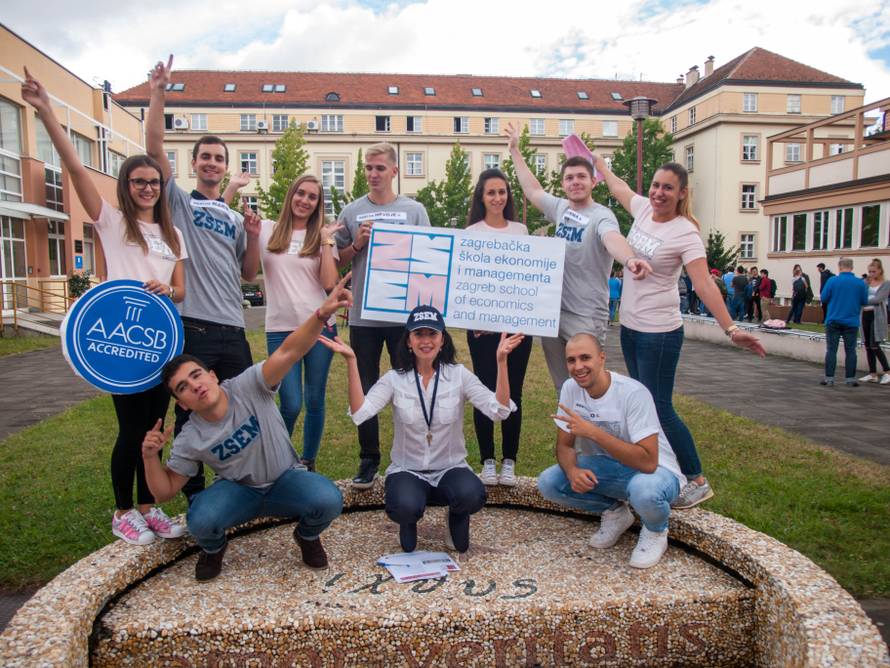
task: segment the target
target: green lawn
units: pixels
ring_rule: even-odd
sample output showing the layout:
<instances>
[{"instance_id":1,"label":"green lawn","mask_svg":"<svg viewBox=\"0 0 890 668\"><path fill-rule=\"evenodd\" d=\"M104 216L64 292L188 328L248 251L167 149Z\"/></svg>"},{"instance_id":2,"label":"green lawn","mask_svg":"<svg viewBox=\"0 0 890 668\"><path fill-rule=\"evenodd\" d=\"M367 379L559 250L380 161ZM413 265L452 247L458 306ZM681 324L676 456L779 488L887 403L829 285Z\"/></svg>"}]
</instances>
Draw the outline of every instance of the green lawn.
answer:
<instances>
[{"instance_id":1,"label":"green lawn","mask_svg":"<svg viewBox=\"0 0 890 668\"><path fill-rule=\"evenodd\" d=\"M705 506L777 538L817 561L857 597L890 596L890 469L823 448L779 429L768 428L681 396L677 405L694 433L716 497ZM113 502L108 469L116 424L110 398L100 396L0 442L0 587L12 588L44 582L81 557L111 541L110 524ZM548 417L556 400L539 347L535 347L525 387L523 441L519 456L518 473L532 476L553 463L554 425ZM318 462L320 471L335 479L352 477L357 464L356 431L346 416L345 367L337 357L331 371L325 436ZM478 468L478 448L474 438L471 412L466 411L465 426L471 463ZM251 332L250 340L257 359L265 356L264 334ZM385 414L381 420L381 442L391 440L391 419ZM463 337L455 337L461 360L469 360ZM180 498L166 506L169 512L182 512L185 503Z\"/></svg>"},{"instance_id":2,"label":"green lawn","mask_svg":"<svg viewBox=\"0 0 890 668\"><path fill-rule=\"evenodd\" d=\"M60 346L60 338L46 335L36 335L32 336L18 336L0 337L0 357L53 347Z\"/></svg>"}]
</instances>

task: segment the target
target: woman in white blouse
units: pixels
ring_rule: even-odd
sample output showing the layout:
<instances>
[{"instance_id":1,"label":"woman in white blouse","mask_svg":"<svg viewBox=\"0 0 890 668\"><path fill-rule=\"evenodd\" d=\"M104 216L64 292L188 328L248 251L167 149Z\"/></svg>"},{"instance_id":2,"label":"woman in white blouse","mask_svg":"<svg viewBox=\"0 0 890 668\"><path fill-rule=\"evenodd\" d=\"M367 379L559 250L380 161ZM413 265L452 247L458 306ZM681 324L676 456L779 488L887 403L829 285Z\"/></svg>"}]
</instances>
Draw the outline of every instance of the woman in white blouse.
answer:
<instances>
[{"instance_id":1,"label":"woman in white blouse","mask_svg":"<svg viewBox=\"0 0 890 668\"><path fill-rule=\"evenodd\" d=\"M417 522L421 519L428 504L449 506L446 540L448 547L462 553L469 548L469 517L484 506L486 498L484 486L468 464L463 429L464 404L467 400L492 420L504 420L515 408L510 395L506 357L525 339L522 334L502 335L497 351L497 380L495 393L486 388L476 376L455 361L455 349L440 312L432 306L418 306L409 314L405 332L397 348L392 370L386 374L364 395L353 350L337 336L334 341L320 339L324 345L343 355L348 365L349 396L352 419L357 425L376 415L389 403L393 404L394 440L385 482L385 509L388 516L400 526L400 544L405 553L414 551L417 541Z\"/></svg>"}]
</instances>

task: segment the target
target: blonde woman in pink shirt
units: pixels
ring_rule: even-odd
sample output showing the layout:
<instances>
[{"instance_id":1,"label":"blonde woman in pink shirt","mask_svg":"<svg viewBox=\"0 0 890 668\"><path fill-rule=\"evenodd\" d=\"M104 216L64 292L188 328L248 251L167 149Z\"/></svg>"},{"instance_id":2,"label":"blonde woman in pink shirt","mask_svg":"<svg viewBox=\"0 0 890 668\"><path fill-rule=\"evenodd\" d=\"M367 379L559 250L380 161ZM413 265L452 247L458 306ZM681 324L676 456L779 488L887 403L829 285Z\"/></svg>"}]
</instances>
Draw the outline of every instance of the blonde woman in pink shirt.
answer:
<instances>
[{"instance_id":1,"label":"blonde woman in pink shirt","mask_svg":"<svg viewBox=\"0 0 890 668\"><path fill-rule=\"evenodd\" d=\"M757 337L741 329L734 323L716 286L710 279L698 222L692 212L687 170L677 163L666 163L655 172L647 197L638 196L626 183L612 173L602 157L594 156L596 169L603 175L611 194L635 218L627 240L637 256L646 259L653 269L645 280L625 282L620 308L622 353L630 376L644 384L653 396L662 428L676 455L687 482L672 507L689 509L714 495L704 475L692 435L673 407L672 392L684 334L679 305L678 278L684 265L698 296L719 323L733 344L764 356L765 352Z\"/></svg>"}]
</instances>

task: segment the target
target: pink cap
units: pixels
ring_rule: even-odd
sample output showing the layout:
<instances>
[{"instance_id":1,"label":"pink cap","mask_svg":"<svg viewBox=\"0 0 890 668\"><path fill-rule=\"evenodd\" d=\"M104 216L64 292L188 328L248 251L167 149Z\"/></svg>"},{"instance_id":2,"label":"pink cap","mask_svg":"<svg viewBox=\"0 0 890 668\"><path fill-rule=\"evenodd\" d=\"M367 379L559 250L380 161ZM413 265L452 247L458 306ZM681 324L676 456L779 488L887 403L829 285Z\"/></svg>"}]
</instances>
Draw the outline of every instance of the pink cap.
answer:
<instances>
[{"instance_id":1,"label":"pink cap","mask_svg":"<svg viewBox=\"0 0 890 668\"><path fill-rule=\"evenodd\" d=\"M562 140L562 145L566 158L577 157L582 157L594 165L594 185L604 180L602 175L596 170L592 152L588 148L582 140L576 134L570 134Z\"/></svg>"}]
</instances>

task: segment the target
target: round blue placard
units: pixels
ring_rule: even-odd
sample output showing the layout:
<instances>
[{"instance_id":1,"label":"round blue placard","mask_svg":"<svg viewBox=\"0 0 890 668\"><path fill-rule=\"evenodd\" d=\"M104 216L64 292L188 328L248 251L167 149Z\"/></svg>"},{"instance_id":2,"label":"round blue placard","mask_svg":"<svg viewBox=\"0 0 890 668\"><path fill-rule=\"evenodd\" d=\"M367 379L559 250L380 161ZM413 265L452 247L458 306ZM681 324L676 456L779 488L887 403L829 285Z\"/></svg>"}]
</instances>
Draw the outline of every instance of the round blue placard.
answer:
<instances>
[{"instance_id":1,"label":"round blue placard","mask_svg":"<svg viewBox=\"0 0 890 668\"><path fill-rule=\"evenodd\" d=\"M146 390L158 384L163 366L183 350L183 330L180 316L169 299L146 291L140 282L129 280L116 280L103 283L90 289L77 300L64 319L61 330L64 355L75 372L97 388L116 394L132 394Z\"/></svg>"}]
</instances>

